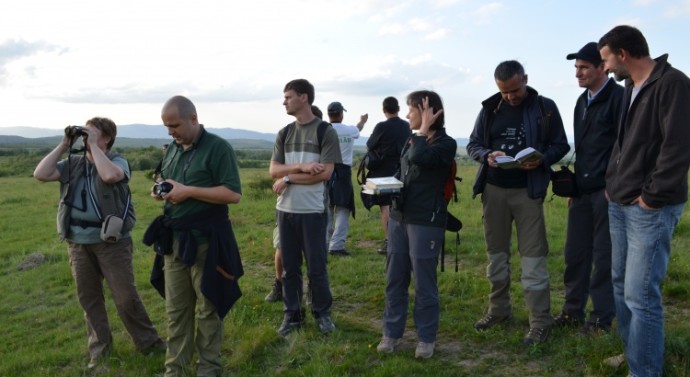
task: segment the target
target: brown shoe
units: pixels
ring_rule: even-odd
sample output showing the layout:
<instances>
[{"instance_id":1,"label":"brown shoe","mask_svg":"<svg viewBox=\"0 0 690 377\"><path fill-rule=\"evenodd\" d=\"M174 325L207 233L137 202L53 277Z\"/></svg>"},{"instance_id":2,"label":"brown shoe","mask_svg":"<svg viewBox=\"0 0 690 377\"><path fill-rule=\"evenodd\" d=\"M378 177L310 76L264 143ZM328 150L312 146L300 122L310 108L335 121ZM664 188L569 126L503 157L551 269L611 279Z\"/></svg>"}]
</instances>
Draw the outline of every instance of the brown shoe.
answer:
<instances>
[{"instance_id":1,"label":"brown shoe","mask_svg":"<svg viewBox=\"0 0 690 377\"><path fill-rule=\"evenodd\" d=\"M528 346L531 345L545 342L547 339L550 332L549 328L531 328L523 339L523 344Z\"/></svg>"},{"instance_id":2,"label":"brown shoe","mask_svg":"<svg viewBox=\"0 0 690 377\"><path fill-rule=\"evenodd\" d=\"M512 318L512 314L508 314L507 316L497 316L487 313L484 317L479 320L474 324L474 329L482 331L488 329L494 326L511 320Z\"/></svg>"}]
</instances>

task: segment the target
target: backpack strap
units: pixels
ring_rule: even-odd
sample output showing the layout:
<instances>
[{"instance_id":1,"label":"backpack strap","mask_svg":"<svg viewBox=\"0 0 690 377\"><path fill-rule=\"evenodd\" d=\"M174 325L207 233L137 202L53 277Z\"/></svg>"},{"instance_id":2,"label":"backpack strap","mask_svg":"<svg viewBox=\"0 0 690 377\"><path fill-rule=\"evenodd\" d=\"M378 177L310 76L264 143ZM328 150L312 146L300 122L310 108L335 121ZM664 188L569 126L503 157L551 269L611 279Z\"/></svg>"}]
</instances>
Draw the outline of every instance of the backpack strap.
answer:
<instances>
[{"instance_id":1,"label":"backpack strap","mask_svg":"<svg viewBox=\"0 0 690 377\"><path fill-rule=\"evenodd\" d=\"M333 126L329 123L324 121L320 121L322 122L318 125L317 132L317 139L319 147L319 152L321 152L323 146L323 142L327 128ZM291 123L285 126L281 131L281 142L284 147L288 133L292 132L295 126L295 122L291 122Z\"/></svg>"},{"instance_id":2,"label":"backpack strap","mask_svg":"<svg viewBox=\"0 0 690 377\"><path fill-rule=\"evenodd\" d=\"M550 126L552 112L547 112L544 102L543 96L538 95L537 99L540 110L540 112L542 119L542 130L543 144L546 146L549 140Z\"/></svg>"}]
</instances>

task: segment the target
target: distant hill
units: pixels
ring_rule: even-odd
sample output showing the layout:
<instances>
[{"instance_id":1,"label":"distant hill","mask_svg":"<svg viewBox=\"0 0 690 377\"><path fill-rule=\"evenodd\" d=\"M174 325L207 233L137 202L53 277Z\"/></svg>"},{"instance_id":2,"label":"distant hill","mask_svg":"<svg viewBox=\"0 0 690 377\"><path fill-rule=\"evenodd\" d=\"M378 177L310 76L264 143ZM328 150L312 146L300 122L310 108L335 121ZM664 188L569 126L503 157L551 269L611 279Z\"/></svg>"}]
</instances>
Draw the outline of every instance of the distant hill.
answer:
<instances>
[{"instance_id":1,"label":"distant hill","mask_svg":"<svg viewBox=\"0 0 690 377\"><path fill-rule=\"evenodd\" d=\"M53 146L58 142L62 134L62 130L29 127L0 127L0 145L9 146L30 146L34 147ZM117 147L136 147L159 146L171 142L171 138L167 134L166 128L161 125L128 124L118 126ZM235 148L246 149L255 149L272 148L275 141L275 133L265 133L247 130L230 128L207 128L207 130L230 141ZM366 146L367 137L361 137L355 141L355 146L362 148ZM467 138L456 139L459 149L467 144Z\"/></svg>"}]
</instances>

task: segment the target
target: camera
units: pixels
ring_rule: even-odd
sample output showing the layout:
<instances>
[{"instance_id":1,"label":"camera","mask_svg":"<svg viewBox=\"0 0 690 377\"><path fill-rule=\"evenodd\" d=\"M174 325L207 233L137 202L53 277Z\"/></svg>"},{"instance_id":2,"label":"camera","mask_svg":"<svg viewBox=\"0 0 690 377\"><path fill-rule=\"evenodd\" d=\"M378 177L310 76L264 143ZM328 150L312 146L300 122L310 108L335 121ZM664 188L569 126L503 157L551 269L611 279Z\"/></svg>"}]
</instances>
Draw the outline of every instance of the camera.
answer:
<instances>
[{"instance_id":1,"label":"camera","mask_svg":"<svg viewBox=\"0 0 690 377\"><path fill-rule=\"evenodd\" d=\"M162 181L163 182L156 183L153 187L153 193L158 196L161 197L168 193L173 189L173 185L172 184L168 182Z\"/></svg>"},{"instance_id":2,"label":"camera","mask_svg":"<svg viewBox=\"0 0 690 377\"><path fill-rule=\"evenodd\" d=\"M67 126L65 129L65 135L72 138L80 136L87 135L85 131L84 132L84 127L80 126Z\"/></svg>"}]
</instances>

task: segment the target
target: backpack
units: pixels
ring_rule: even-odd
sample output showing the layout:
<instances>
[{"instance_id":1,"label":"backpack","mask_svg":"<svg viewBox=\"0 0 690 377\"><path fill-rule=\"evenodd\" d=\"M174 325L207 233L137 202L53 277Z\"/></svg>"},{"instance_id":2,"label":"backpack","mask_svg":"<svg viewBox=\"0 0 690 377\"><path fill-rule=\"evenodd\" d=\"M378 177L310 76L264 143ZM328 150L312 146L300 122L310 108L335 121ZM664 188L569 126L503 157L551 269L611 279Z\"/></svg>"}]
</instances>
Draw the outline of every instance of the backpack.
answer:
<instances>
[{"instance_id":1,"label":"backpack","mask_svg":"<svg viewBox=\"0 0 690 377\"><path fill-rule=\"evenodd\" d=\"M449 173L444 184L444 200L449 204L451 200L458 202L457 193L456 182L461 182L462 178L456 176L457 172L457 165L454 158ZM447 214L446 230L450 232L456 233L455 252L455 271L458 272L458 257L457 252L460 242L459 232L462 228L462 222L448 211ZM441 246L441 272L445 271L444 261L445 257L445 237L443 243Z\"/></svg>"}]
</instances>

